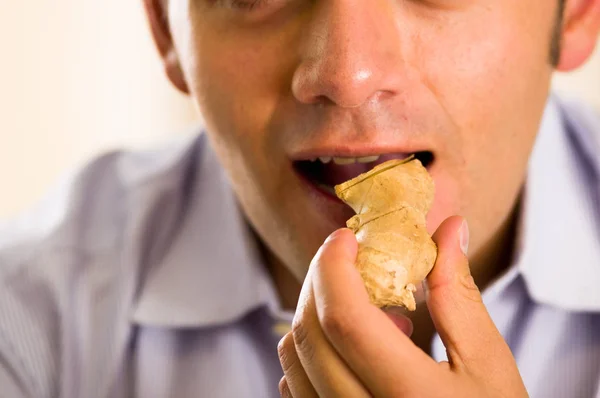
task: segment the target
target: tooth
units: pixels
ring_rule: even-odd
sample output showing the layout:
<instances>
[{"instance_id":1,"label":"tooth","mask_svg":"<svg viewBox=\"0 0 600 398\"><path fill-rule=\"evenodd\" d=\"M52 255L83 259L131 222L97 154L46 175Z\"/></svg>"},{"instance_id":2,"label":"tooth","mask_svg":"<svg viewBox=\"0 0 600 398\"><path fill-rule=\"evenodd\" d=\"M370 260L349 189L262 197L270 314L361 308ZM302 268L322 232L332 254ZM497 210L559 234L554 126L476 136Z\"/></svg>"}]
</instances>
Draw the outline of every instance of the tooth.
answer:
<instances>
[{"instance_id":1,"label":"tooth","mask_svg":"<svg viewBox=\"0 0 600 398\"><path fill-rule=\"evenodd\" d=\"M356 158L359 163L369 163L377 161L379 159L380 155L376 155L372 156L368 156Z\"/></svg>"},{"instance_id":2,"label":"tooth","mask_svg":"<svg viewBox=\"0 0 600 398\"><path fill-rule=\"evenodd\" d=\"M353 164L356 162L356 158L350 157L347 158L343 157L333 157L333 160L335 164L340 165L344 165Z\"/></svg>"},{"instance_id":3,"label":"tooth","mask_svg":"<svg viewBox=\"0 0 600 398\"><path fill-rule=\"evenodd\" d=\"M319 158L321 162L327 164L325 163L329 163L332 159L332 157L319 157Z\"/></svg>"},{"instance_id":4,"label":"tooth","mask_svg":"<svg viewBox=\"0 0 600 398\"><path fill-rule=\"evenodd\" d=\"M318 159L316 158L311 158L309 160L312 162L314 162Z\"/></svg>"}]
</instances>

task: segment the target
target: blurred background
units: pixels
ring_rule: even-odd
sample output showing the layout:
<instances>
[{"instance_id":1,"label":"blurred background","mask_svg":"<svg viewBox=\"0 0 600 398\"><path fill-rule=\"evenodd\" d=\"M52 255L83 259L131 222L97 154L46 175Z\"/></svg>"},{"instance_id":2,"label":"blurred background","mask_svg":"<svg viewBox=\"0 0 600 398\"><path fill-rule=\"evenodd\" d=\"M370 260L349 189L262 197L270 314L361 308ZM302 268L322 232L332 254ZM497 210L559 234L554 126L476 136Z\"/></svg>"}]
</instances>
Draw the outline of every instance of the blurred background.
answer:
<instances>
[{"instance_id":1,"label":"blurred background","mask_svg":"<svg viewBox=\"0 0 600 398\"><path fill-rule=\"evenodd\" d=\"M80 165L94 154L117 147L142 148L156 145L160 142L189 133L191 128L198 125L200 120L191 102L171 88L164 76L146 25L140 0L64 0L58 1L0 0L0 45L1 55L0 80L0 220L14 215L35 203L60 175ZM596 50L593 60L577 73L556 76L555 89L563 95L583 99L600 109L600 51Z\"/></svg>"}]
</instances>

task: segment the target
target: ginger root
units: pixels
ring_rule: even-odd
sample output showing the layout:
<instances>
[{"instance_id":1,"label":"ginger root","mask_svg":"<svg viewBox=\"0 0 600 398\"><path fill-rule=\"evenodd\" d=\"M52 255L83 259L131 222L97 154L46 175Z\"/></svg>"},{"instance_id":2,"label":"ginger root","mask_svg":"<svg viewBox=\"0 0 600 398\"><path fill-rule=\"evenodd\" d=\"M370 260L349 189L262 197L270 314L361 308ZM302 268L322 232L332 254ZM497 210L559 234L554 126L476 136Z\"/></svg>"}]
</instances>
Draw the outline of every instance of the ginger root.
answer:
<instances>
[{"instance_id":1,"label":"ginger root","mask_svg":"<svg viewBox=\"0 0 600 398\"><path fill-rule=\"evenodd\" d=\"M416 308L416 302L413 294L416 290L416 285L422 282L433 267L437 254L437 247L426 230L426 215L433 201L435 184L419 160L406 160L391 160L375 167L371 170L335 187L336 195L352 208L357 214L347 221L347 226L355 233L359 246L356 264L364 282L372 303L380 307L401 305L413 312Z\"/></svg>"}]
</instances>

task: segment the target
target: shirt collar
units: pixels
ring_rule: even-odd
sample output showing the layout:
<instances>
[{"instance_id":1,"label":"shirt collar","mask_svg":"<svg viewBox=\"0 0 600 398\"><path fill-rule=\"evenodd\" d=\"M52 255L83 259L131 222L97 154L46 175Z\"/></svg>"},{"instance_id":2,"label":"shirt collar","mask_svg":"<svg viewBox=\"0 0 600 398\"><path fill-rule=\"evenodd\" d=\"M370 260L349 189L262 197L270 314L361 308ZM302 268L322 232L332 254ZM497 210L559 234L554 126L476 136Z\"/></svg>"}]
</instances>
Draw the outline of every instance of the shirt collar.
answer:
<instances>
[{"instance_id":1,"label":"shirt collar","mask_svg":"<svg viewBox=\"0 0 600 398\"><path fill-rule=\"evenodd\" d=\"M522 275L531 298L537 302L573 311L600 311L600 190L598 160L599 148L595 147L594 135L600 126L600 120L592 121L592 113L576 115L567 106L560 104L556 98L550 98L531 157L525 189L517 253L516 266Z\"/></svg>"},{"instance_id":2,"label":"shirt collar","mask_svg":"<svg viewBox=\"0 0 600 398\"><path fill-rule=\"evenodd\" d=\"M139 295L134 305L132 316L134 323L167 327L203 327L229 323L242 317L252 310L265 305L273 308L277 307L277 296L262 262L258 247L238 205L226 176L203 135L199 155L196 162L187 166L194 169L195 174L183 214L174 232L167 250L149 271L139 290Z\"/></svg>"}]
</instances>

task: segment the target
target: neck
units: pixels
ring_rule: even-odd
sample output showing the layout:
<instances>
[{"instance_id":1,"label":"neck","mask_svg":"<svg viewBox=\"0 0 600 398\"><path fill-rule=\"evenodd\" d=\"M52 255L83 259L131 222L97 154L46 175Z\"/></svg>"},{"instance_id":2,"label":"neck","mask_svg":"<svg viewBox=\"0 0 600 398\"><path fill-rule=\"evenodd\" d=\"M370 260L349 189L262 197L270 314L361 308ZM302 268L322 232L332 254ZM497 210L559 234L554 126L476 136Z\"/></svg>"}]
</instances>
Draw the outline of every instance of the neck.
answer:
<instances>
[{"instance_id":1,"label":"neck","mask_svg":"<svg viewBox=\"0 0 600 398\"><path fill-rule=\"evenodd\" d=\"M275 257L270 253L271 261L268 261L268 268L276 287L282 309L286 310L295 311L298 301L302 285L279 259Z\"/></svg>"},{"instance_id":2,"label":"neck","mask_svg":"<svg viewBox=\"0 0 600 398\"><path fill-rule=\"evenodd\" d=\"M302 285L302 282L297 279L283 262L267 247L262 242L256 233L255 235L260 245L261 251L266 264L267 269L271 277L278 295L282 309L291 311L295 311L298 301Z\"/></svg>"},{"instance_id":3,"label":"neck","mask_svg":"<svg viewBox=\"0 0 600 398\"><path fill-rule=\"evenodd\" d=\"M472 274L478 287L482 290L504 273L510 265L512 261L514 252L518 221L520 210L520 198L516 204L513 210L495 234L478 250L470 257L470 266Z\"/></svg>"}]
</instances>

